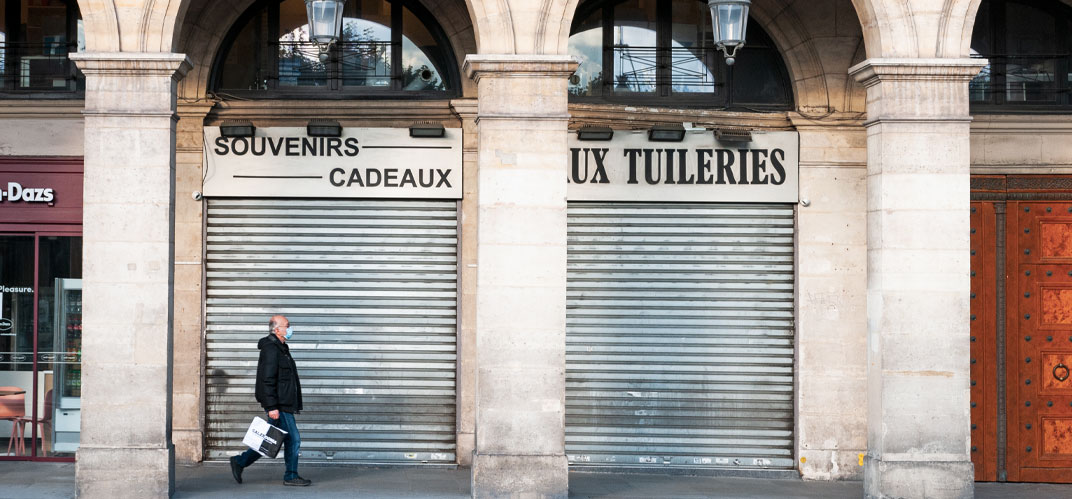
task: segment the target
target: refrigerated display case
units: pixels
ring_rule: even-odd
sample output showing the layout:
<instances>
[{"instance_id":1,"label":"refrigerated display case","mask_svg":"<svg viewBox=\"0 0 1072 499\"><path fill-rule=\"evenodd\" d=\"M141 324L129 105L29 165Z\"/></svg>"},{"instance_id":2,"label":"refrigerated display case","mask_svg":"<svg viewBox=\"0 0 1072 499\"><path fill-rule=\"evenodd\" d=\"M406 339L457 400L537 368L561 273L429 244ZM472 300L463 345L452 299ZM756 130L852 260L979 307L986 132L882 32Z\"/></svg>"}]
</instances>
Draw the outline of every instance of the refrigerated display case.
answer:
<instances>
[{"instance_id":1,"label":"refrigerated display case","mask_svg":"<svg viewBox=\"0 0 1072 499\"><path fill-rule=\"evenodd\" d=\"M82 319L82 279L70 279L56 278L55 283L55 303L54 338L57 355L54 361L52 420L52 450L56 453L73 453L78 449L80 427Z\"/></svg>"}]
</instances>

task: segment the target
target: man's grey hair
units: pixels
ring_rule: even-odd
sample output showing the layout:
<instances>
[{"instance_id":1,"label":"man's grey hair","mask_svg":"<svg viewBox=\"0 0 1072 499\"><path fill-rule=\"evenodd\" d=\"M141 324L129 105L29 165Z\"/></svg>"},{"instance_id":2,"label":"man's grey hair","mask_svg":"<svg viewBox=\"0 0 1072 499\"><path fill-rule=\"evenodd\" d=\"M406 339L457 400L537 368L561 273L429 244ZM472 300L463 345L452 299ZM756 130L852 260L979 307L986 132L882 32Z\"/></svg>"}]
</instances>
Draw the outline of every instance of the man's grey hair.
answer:
<instances>
[{"instance_id":1,"label":"man's grey hair","mask_svg":"<svg viewBox=\"0 0 1072 499\"><path fill-rule=\"evenodd\" d=\"M274 317L269 321L269 333L273 333L275 330L280 324Z\"/></svg>"}]
</instances>

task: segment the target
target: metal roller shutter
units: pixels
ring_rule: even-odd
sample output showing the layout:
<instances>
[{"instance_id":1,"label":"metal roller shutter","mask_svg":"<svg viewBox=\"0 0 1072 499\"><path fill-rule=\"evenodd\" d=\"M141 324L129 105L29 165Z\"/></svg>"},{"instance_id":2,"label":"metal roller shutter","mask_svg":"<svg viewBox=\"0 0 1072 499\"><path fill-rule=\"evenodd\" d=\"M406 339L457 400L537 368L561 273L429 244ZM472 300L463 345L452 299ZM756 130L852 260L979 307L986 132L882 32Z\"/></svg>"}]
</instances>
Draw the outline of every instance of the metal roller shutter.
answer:
<instances>
[{"instance_id":1,"label":"metal roller shutter","mask_svg":"<svg viewBox=\"0 0 1072 499\"><path fill-rule=\"evenodd\" d=\"M789 469L793 467L794 263L794 208L787 205L601 203L569 203L568 256L566 447L571 464L655 467L709 467Z\"/></svg>"},{"instance_id":2,"label":"metal roller shutter","mask_svg":"<svg viewBox=\"0 0 1072 499\"><path fill-rule=\"evenodd\" d=\"M252 417L263 413L253 396L259 339L267 334L267 319L277 312L288 316L296 333L290 346L301 376L305 409L298 418L304 461L455 464L455 398L457 279L457 201L254 200L212 199L208 201L206 333L207 363L207 458L219 461L242 449L241 439Z\"/></svg>"}]
</instances>

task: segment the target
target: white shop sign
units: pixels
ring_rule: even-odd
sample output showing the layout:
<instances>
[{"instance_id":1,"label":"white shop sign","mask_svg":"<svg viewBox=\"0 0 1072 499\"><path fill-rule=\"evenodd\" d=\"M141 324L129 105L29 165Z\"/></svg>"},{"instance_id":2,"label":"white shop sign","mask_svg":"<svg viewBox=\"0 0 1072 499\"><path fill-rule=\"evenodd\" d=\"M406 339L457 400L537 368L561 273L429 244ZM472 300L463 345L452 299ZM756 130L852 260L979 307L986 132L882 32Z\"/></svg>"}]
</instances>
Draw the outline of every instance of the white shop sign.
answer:
<instances>
[{"instance_id":1,"label":"white shop sign","mask_svg":"<svg viewBox=\"0 0 1072 499\"><path fill-rule=\"evenodd\" d=\"M753 132L751 142L718 142L711 131L689 130L682 142L650 142L645 131L615 131L611 141L582 141L571 131L569 139L568 199L572 201L644 201L798 203L799 135L795 132Z\"/></svg>"},{"instance_id":2,"label":"white shop sign","mask_svg":"<svg viewBox=\"0 0 1072 499\"><path fill-rule=\"evenodd\" d=\"M204 127L206 175L202 193L207 197L364 198L453 199L462 198L462 133L460 129L446 129L444 138L410 138L408 128L344 128L340 138L308 137L304 127L257 128L255 138L223 138L218 127Z\"/></svg>"}]
</instances>

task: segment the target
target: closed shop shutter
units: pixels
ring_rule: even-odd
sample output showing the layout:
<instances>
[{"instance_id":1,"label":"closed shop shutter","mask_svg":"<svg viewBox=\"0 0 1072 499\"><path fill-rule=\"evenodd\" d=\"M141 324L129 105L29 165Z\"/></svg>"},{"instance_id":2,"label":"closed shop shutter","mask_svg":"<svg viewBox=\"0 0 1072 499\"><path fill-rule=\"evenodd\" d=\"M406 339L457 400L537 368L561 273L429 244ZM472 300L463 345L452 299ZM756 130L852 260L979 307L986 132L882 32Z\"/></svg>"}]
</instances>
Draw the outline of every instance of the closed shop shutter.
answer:
<instances>
[{"instance_id":1,"label":"closed shop shutter","mask_svg":"<svg viewBox=\"0 0 1072 499\"><path fill-rule=\"evenodd\" d=\"M295 331L290 347L301 377L305 410L298 416L303 461L454 464L455 460L455 397L457 282L457 201L277 200L213 199L208 202L206 271L207 457L217 461L242 450L241 439L252 417L264 413L253 397L259 339L267 335L269 316L279 313L288 316Z\"/></svg>"},{"instance_id":2,"label":"closed shop shutter","mask_svg":"<svg viewBox=\"0 0 1072 499\"><path fill-rule=\"evenodd\" d=\"M794 207L785 205L600 203L570 202L568 213L567 399L566 448L571 464L655 467L710 467L788 469L793 467L794 319Z\"/></svg>"}]
</instances>

